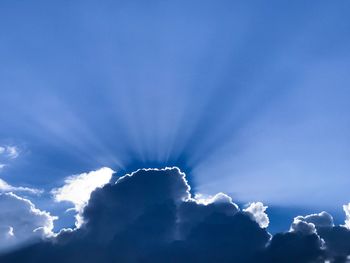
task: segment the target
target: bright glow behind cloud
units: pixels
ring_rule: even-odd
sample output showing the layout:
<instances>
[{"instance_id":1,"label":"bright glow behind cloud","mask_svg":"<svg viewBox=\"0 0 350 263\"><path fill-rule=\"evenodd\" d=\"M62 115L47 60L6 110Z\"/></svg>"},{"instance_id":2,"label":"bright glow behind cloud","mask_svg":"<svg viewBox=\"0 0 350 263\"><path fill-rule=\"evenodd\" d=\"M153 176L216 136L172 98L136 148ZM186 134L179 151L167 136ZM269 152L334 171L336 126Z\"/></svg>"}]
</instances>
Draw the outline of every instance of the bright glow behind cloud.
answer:
<instances>
[{"instance_id":1,"label":"bright glow behind cloud","mask_svg":"<svg viewBox=\"0 0 350 263\"><path fill-rule=\"evenodd\" d=\"M82 223L82 219L80 214L88 202L90 198L91 193L97 188L102 187L109 182L114 172L113 170L107 167L104 167L98 170L71 176L65 179L65 185L59 188L56 188L51 191L54 197L55 201L59 202L66 201L70 202L74 204L74 209L79 213L76 217L76 226L79 227Z\"/></svg>"},{"instance_id":2,"label":"bright glow behind cloud","mask_svg":"<svg viewBox=\"0 0 350 263\"><path fill-rule=\"evenodd\" d=\"M349 203L345 205L343 205L343 209L346 215L345 224L345 225L349 230L350 228L350 203Z\"/></svg>"},{"instance_id":3,"label":"bright glow behind cloud","mask_svg":"<svg viewBox=\"0 0 350 263\"><path fill-rule=\"evenodd\" d=\"M112 169L105 167L98 170L87 173L80 174L71 176L65 179L65 184L63 187L52 190L55 200L59 202L64 201L68 201L73 203L77 209L79 209L85 206L89 199L91 194L95 189L103 186L109 182L114 172Z\"/></svg>"},{"instance_id":4,"label":"bright glow behind cloud","mask_svg":"<svg viewBox=\"0 0 350 263\"><path fill-rule=\"evenodd\" d=\"M268 216L265 212L268 207L263 205L263 203L259 202L252 202L249 207L243 210L245 212L251 215L251 218L258 223L261 228L267 228L269 224L269 220Z\"/></svg>"},{"instance_id":5,"label":"bright glow behind cloud","mask_svg":"<svg viewBox=\"0 0 350 263\"><path fill-rule=\"evenodd\" d=\"M213 196L209 196L207 197L202 194L196 194L194 198L194 202L195 201L199 204L208 205L214 203L231 203L235 205L238 210L238 206L237 205L233 203L232 198L224 193L220 192L221 193L218 193Z\"/></svg>"}]
</instances>

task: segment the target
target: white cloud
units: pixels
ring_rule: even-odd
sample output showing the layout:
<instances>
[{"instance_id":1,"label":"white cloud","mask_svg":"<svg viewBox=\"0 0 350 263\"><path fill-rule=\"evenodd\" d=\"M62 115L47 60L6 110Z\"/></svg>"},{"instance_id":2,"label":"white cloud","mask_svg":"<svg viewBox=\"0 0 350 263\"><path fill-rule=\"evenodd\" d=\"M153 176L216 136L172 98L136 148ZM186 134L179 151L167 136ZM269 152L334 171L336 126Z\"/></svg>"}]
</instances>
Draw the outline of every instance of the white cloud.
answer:
<instances>
[{"instance_id":1,"label":"white cloud","mask_svg":"<svg viewBox=\"0 0 350 263\"><path fill-rule=\"evenodd\" d=\"M232 198L224 193L220 192L212 196L206 196L202 194L196 194L193 200L194 201L198 204L209 205L209 204L218 203L230 203L236 206L237 210L238 208L238 206L237 205L233 203Z\"/></svg>"},{"instance_id":2,"label":"white cloud","mask_svg":"<svg viewBox=\"0 0 350 263\"><path fill-rule=\"evenodd\" d=\"M2 155L2 156L10 159L14 159L18 157L19 155L19 151L17 147L16 146L12 146L6 145L8 146L0 146L0 155Z\"/></svg>"},{"instance_id":3,"label":"white cloud","mask_svg":"<svg viewBox=\"0 0 350 263\"><path fill-rule=\"evenodd\" d=\"M0 192L26 192L32 194L41 194L43 191L39 189L24 187L16 187L9 184L7 182L0 178Z\"/></svg>"},{"instance_id":4,"label":"white cloud","mask_svg":"<svg viewBox=\"0 0 350 263\"><path fill-rule=\"evenodd\" d=\"M307 235L315 234L317 233L316 229L315 224L307 222L303 216L298 216L296 217L295 217L292 224L290 228L290 232L298 232Z\"/></svg>"},{"instance_id":5,"label":"white cloud","mask_svg":"<svg viewBox=\"0 0 350 263\"><path fill-rule=\"evenodd\" d=\"M107 167L104 167L98 170L71 176L65 179L65 185L59 188L56 188L51 191L54 197L55 201L59 202L66 201L70 202L74 204L74 208L78 213L76 216L76 226L79 227L83 224L81 214L83 209L87 204L90 198L91 193L97 188L101 188L102 187L109 182L114 172L113 170Z\"/></svg>"},{"instance_id":6,"label":"white cloud","mask_svg":"<svg viewBox=\"0 0 350 263\"><path fill-rule=\"evenodd\" d=\"M16 159L19 155L19 151L17 147L15 146L0 146L0 171L5 167L6 167L11 160Z\"/></svg>"},{"instance_id":7,"label":"white cloud","mask_svg":"<svg viewBox=\"0 0 350 263\"><path fill-rule=\"evenodd\" d=\"M250 204L248 208L242 210L245 212L249 214L253 220L257 222L261 228L267 228L269 224L269 220L268 216L265 212L268 207L269 206L264 206L263 203L259 202L254 202Z\"/></svg>"},{"instance_id":8,"label":"white cloud","mask_svg":"<svg viewBox=\"0 0 350 263\"><path fill-rule=\"evenodd\" d=\"M308 223L311 223L315 225L315 227L333 227L334 225L333 217L328 213L324 211L321 211L323 212L308 215L306 216L298 216L297 219L304 221Z\"/></svg>"},{"instance_id":9,"label":"white cloud","mask_svg":"<svg viewBox=\"0 0 350 263\"><path fill-rule=\"evenodd\" d=\"M349 230L350 228L350 203L346 204L348 205L343 205L343 209L346 215L345 224L345 225Z\"/></svg>"},{"instance_id":10,"label":"white cloud","mask_svg":"<svg viewBox=\"0 0 350 263\"><path fill-rule=\"evenodd\" d=\"M2 193L0 196L0 249L3 250L23 243L31 240L32 239L43 238L53 236L53 223L58 217L51 216L49 212L38 210L30 200L20 197L13 193Z\"/></svg>"},{"instance_id":11,"label":"white cloud","mask_svg":"<svg viewBox=\"0 0 350 263\"><path fill-rule=\"evenodd\" d=\"M14 159L18 157L19 156L19 152L17 148L18 147L12 146L7 146L6 149L7 154L9 158Z\"/></svg>"}]
</instances>

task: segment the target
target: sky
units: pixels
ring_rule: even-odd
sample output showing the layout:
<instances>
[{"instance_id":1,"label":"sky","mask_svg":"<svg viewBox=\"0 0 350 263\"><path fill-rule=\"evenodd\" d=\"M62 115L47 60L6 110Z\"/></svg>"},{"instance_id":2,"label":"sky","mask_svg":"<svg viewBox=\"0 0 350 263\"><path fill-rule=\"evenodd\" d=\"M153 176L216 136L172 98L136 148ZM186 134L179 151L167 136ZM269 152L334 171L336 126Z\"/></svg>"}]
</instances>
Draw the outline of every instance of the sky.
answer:
<instances>
[{"instance_id":1,"label":"sky","mask_svg":"<svg viewBox=\"0 0 350 263\"><path fill-rule=\"evenodd\" d=\"M88 205L91 192L127 174L142 168L178 167L186 176L192 195L210 199L218 193L226 193L242 210L259 201L266 205L269 218L268 230L272 233L288 231L295 217L328 211L336 224L344 224L346 216L343 206L349 204L350 162L350 73L349 1L268 1L155 1L4 1L0 2L0 191L4 196L3 207L13 201L40 217L35 222L45 235L57 233L62 229L84 226L84 209ZM0 223L7 220L5 214L0 211ZM6 233L12 233L6 223ZM28 239L24 230L22 240Z\"/></svg>"}]
</instances>

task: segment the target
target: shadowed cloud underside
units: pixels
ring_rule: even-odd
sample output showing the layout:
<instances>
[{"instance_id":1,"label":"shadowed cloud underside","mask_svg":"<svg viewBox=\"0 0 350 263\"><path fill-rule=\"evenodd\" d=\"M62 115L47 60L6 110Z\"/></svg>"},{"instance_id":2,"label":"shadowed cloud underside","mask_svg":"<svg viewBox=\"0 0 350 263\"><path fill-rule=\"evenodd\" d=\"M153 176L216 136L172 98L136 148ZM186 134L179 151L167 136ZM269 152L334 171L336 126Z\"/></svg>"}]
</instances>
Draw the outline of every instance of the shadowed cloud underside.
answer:
<instances>
[{"instance_id":1,"label":"shadowed cloud underside","mask_svg":"<svg viewBox=\"0 0 350 263\"><path fill-rule=\"evenodd\" d=\"M305 216L296 217L288 232L271 235L266 230L269 221L263 203L252 203L248 208L241 210L230 197L222 193L206 198L191 195L189 185L184 174L177 168L165 168L163 169L142 169L119 178L115 183L109 183L93 192L89 201L82 211L83 223L79 228L62 230L55 236L48 236L42 241L2 255L0 261L4 263L23 262L31 263L52 262L136 262L198 262L273 263L277 262L290 263L333 262L345 262L350 252L350 243L344 242L350 239L350 231L344 226L334 226L332 217L326 212Z\"/></svg>"}]
</instances>

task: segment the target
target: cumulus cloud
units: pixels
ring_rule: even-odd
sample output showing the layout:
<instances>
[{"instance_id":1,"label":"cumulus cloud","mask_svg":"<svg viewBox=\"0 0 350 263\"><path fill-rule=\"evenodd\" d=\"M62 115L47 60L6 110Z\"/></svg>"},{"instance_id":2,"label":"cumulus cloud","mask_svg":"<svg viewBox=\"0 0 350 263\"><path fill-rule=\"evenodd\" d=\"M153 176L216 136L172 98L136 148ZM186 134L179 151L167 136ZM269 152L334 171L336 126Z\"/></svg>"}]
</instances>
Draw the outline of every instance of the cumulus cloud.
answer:
<instances>
[{"instance_id":1,"label":"cumulus cloud","mask_svg":"<svg viewBox=\"0 0 350 263\"><path fill-rule=\"evenodd\" d=\"M321 263L325 262L324 252L323 247L323 243L317 234L297 231L291 231L293 232L282 233L278 233L274 235L271 241L267 247L264 253L262 262L267 262L272 263L276 262L291 263Z\"/></svg>"},{"instance_id":2,"label":"cumulus cloud","mask_svg":"<svg viewBox=\"0 0 350 263\"><path fill-rule=\"evenodd\" d=\"M316 234L316 228L314 224L313 223L309 223L303 219L305 218L301 216L299 216L295 218L294 219L290 229L290 232L299 232L299 233L307 235Z\"/></svg>"},{"instance_id":3,"label":"cumulus cloud","mask_svg":"<svg viewBox=\"0 0 350 263\"><path fill-rule=\"evenodd\" d=\"M346 227L334 226L333 219L327 212L305 216L299 216L294 219L289 231L272 236L266 231L269 221L266 211L267 207L260 202L252 203L245 209L241 210L228 195L221 193L207 197L198 194L193 196L185 175L176 167L160 169L142 169L122 177L114 184L109 184L89 190L83 199L69 193L74 188L85 187L85 183L74 184L82 176L77 176L66 182L65 188L56 189L56 195L61 194L62 200L70 201L83 211L80 214L84 221L80 228L62 231L56 236L47 241L38 243L0 257L0 262L31 262L35 263L48 262L129 262L157 263L164 262L175 263L179 262L228 263L273 263L277 262L294 263L346 262L346 258L350 253L350 234ZM7 238L16 235L16 228L8 224L2 231Z\"/></svg>"},{"instance_id":4,"label":"cumulus cloud","mask_svg":"<svg viewBox=\"0 0 350 263\"><path fill-rule=\"evenodd\" d=\"M251 261L263 251L271 236L262 228L246 213L240 211L237 205L233 203L230 197L221 193L204 199L192 197L189 186L184 174L177 168L166 168L164 169L142 169L122 177L114 184L107 184L103 187L95 190L92 194L82 213L85 223L80 228L73 231L64 231L54 238L54 242L41 243L1 257L2 262L20 262L24 255L36 255L35 262L74 262L83 256L85 262L187 262L190 256L194 262L246 262ZM84 248L84 255L81 254L81 248Z\"/></svg>"},{"instance_id":5,"label":"cumulus cloud","mask_svg":"<svg viewBox=\"0 0 350 263\"><path fill-rule=\"evenodd\" d=\"M172 213L175 206L190 198L190 188L185 178L185 174L181 173L178 168L166 168L162 170L152 169L142 169L119 178L114 185L108 184L103 188L94 192L91 196L88 206L84 209L83 216L90 233L95 233L95 238L102 242L109 241L114 238L116 234L126 229L130 228L133 223L143 216L154 213L156 214L162 210ZM156 226L149 226L154 229ZM98 226L108 226L107 228ZM162 223L160 219L158 223ZM168 222L169 226L172 223Z\"/></svg>"},{"instance_id":6,"label":"cumulus cloud","mask_svg":"<svg viewBox=\"0 0 350 263\"><path fill-rule=\"evenodd\" d=\"M319 250L319 258L321 254L323 259L326 259L326 262L339 263L344 263L349 262L350 248L350 230L345 226L334 226L333 216L324 211L320 213L303 216L299 216L294 219L291 228L291 232L298 233L302 239L313 239L314 251L316 251L317 245ZM346 212L346 220L348 220L348 215ZM347 212L345 208L347 206L344 206L344 211ZM309 254L310 250L307 251Z\"/></svg>"},{"instance_id":7,"label":"cumulus cloud","mask_svg":"<svg viewBox=\"0 0 350 263\"><path fill-rule=\"evenodd\" d=\"M350 254L350 230L343 226L335 226L333 227L321 227L316 230L320 236L325 242L325 252L330 262L339 263L343 263L347 262Z\"/></svg>"},{"instance_id":8,"label":"cumulus cloud","mask_svg":"<svg viewBox=\"0 0 350 263\"><path fill-rule=\"evenodd\" d=\"M315 224L307 221L319 215L324 215L319 213L318 215L300 216L295 217L288 232L275 234L267 246L262 257L262 262L266 262L271 263L275 262L292 263L298 262L303 263L324 263L326 259L324 248L324 242L317 233Z\"/></svg>"},{"instance_id":9,"label":"cumulus cloud","mask_svg":"<svg viewBox=\"0 0 350 263\"><path fill-rule=\"evenodd\" d=\"M65 201L71 202L74 206L74 208L78 213L76 217L76 226L80 227L83 222L81 215L83 209L89 201L91 193L97 188L101 188L110 181L114 172L112 169L104 167L98 170L71 176L65 179L64 182L65 183L62 187L53 189L51 192L56 202L60 202Z\"/></svg>"},{"instance_id":10,"label":"cumulus cloud","mask_svg":"<svg viewBox=\"0 0 350 263\"><path fill-rule=\"evenodd\" d=\"M234 202L233 204L232 198L223 193L219 193L213 196L205 197L197 194L194 198L189 198L179 206L177 214L177 218L179 230L179 237L182 238L186 237L191 231L194 226L201 222L205 219L210 215L216 213L220 213L225 215L232 216L241 210L239 208Z\"/></svg>"},{"instance_id":11,"label":"cumulus cloud","mask_svg":"<svg viewBox=\"0 0 350 263\"><path fill-rule=\"evenodd\" d=\"M238 209L238 207L237 205L233 203L233 201L231 197L223 193L218 193L213 196L206 196L206 197L202 194L195 194L194 198L193 199L197 204L210 205L210 204L229 203L233 205Z\"/></svg>"},{"instance_id":12,"label":"cumulus cloud","mask_svg":"<svg viewBox=\"0 0 350 263\"><path fill-rule=\"evenodd\" d=\"M269 224L269 220L268 216L265 212L268 207L263 205L263 203L259 202L254 202L250 204L248 208L244 209L243 211L249 214L252 218L254 220L263 228L267 228Z\"/></svg>"},{"instance_id":13,"label":"cumulus cloud","mask_svg":"<svg viewBox=\"0 0 350 263\"><path fill-rule=\"evenodd\" d=\"M333 217L328 213L324 211L320 212L322 213L308 215L303 217L301 216L297 217L300 219L306 222L314 224L317 227L333 227L334 225Z\"/></svg>"},{"instance_id":14,"label":"cumulus cloud","mask_svg":"<svg viewBox=\"0 0 350 263\"><path fill-rule=\"evenodd\" d=\"M3 250L32 240L33 239L49 237L53 235L53 221L57 218L50 215L50 213L37 209L32 202L27 199L20 197L13 193L1 193L0 196L0 249Z\"/></svg>"},{"instance_id":15,"label":"cumulus cloud","mask_svg":"<svg viewBox=\"0 0 350 263\"><path fill-rule=\"evenodd\" d=\"M350 241L349 218L349 204L343 206L346 218L345 221L345 225L334 226L333 219L329 214L325 212L315 215L311 215L312 220L316 221L315 223L318 235L325 241L325 251L329 262L341 263L350 262ZM316 220L313 218L316 217Z\"/></svg>"}]
</instances>

